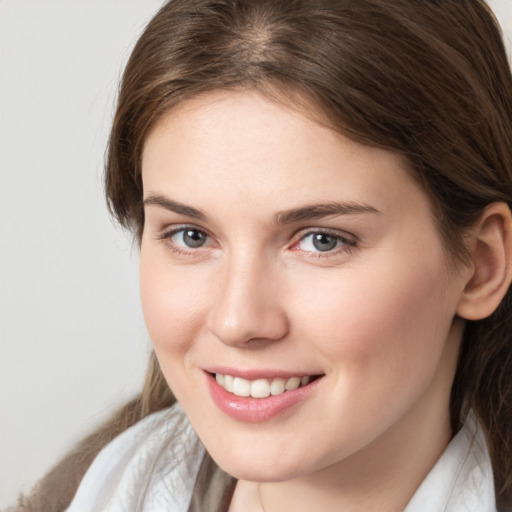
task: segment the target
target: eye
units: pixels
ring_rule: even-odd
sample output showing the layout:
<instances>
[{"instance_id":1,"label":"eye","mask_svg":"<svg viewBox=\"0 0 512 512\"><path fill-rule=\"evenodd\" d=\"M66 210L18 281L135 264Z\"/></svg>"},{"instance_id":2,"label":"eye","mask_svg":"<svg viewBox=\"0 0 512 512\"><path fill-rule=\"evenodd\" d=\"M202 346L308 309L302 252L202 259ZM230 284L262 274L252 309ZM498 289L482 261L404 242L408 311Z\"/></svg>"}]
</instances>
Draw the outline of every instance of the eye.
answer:
<instances>
[{"instance_id":1,"label":"eye","mask_svg":"<svg viewBox=\"0 0 512 512\"><path fill-rule=\"evenodd\" d=\"M338 249L343 248L347 249L355 245L354 241L340 235L322 231L310 232L305 235L295 244L294 249L295 249L307 252L315 252L326 253Z\"/></svg>"},{"instance_id":2,"label":"eye","mask_svg":"<svg viewBox=\"0 0 512 512\"><path fill-rule=\"evenodd\" d=\"M209 243L209 236L205 232L196 228L188 227L177 229L165 235L173 244L179 248L188 249L194 249L202 247Z\"/></svg>"}]
</instances>

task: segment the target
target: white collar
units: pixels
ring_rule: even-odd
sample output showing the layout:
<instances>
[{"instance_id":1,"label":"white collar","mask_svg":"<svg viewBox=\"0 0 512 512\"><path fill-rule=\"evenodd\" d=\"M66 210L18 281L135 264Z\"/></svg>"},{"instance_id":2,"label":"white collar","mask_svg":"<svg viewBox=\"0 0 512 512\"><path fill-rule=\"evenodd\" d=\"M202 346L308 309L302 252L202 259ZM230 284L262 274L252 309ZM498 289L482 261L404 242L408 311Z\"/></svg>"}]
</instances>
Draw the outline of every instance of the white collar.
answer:
<instances>
[{"instance_id":1,"label":"white collar","mask_svg":"<svg viewBox=\"0 0 512 512\"><path fill-rule=\"evenodd\" d=\"M405 512L496 512L493 474L484 434L475 414L471 412L462 428L451 441L443 453L416 492L404 511Z\"/></svg>"},{"instance_id":2,"label":"white collar","mask_svg":"<svg viewBox=\"0 0 512 512\"><path fill-rule=\"evenodd\" d=\"M204 451L180 406L177 404L170 409L151 415L127 430L102 450L86 474L72 503L66 512L120 512L131 511L158 512L162 511L187 512L195 480ZM411 499L404 512L496 512L493 475L484 434L474 414L470 414L462 428L452 440Z\"/></svg>"}]
</instances>

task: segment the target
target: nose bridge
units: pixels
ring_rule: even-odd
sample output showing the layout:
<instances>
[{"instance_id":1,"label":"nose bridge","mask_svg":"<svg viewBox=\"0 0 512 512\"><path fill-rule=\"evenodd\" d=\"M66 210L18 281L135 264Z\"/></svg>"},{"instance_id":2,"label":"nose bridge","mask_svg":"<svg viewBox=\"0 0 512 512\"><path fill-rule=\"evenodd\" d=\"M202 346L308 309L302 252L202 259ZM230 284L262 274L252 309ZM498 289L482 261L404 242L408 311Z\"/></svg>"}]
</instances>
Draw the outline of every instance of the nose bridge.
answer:
<instances>
[{"instance_id":1,"label":"nose bridge","mask_svg":"<svg viewBox=\"0 0 512 512\"><path fill-rule=\"evenodd\" d=\"M276 340L282 338L288 330L288 321L277 292L278 284L275 278L274 266L271 261L255 251L242 250L228 256L218 276L218 291L216 295L217 300L211 310L209 320L209 328L223 343L233 345L243 345L252 340Z\"/></svg>"}]
</instances>

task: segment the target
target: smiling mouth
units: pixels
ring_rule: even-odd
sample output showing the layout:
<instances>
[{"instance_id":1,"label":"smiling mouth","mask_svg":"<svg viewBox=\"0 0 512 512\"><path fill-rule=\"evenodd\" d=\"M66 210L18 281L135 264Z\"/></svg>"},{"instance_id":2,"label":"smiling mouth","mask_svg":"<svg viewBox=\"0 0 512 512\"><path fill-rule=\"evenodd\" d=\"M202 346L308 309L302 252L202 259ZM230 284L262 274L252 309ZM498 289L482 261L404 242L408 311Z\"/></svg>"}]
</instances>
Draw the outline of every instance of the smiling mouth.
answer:
<instances>
[{"instance_id":1,"label":"smiling mouth","mask_svg":"<svg viewBox=\"0 0 512 512\"><path fill-rule=\"evenodd\" d=\"M265 378L250 380L225 374L215 373L214 375L217 382L223 389L237 396L242 397L265 398L278 395L304 387L320 377L320 375L315 375L298 377L282 378L277 377L269 379Z\"/></svg>"}]
</instances>

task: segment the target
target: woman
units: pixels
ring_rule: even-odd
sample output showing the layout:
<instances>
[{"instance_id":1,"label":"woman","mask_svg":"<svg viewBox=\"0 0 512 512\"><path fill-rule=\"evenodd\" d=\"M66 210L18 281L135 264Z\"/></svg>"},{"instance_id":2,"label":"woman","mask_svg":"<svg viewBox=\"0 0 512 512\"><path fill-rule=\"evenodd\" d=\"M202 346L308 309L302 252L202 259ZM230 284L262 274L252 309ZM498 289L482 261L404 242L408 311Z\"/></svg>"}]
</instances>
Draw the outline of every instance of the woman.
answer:
<instances>
[{"instance_id":1,"label":"woman","mask_svg":"<svg viewBox=\"0 0 512 512\"><path fill-rule=\"evenodd\" d=\"M109 206L122 225L133 230L141 246L141 302L154 349L143 392L50 473L22 508L33 510L105 510L194 510L265 511L286 510L473 511L512 510L512 348L508 302L512 268L512 147L512 80L496 21L482 0L413 1L409 0L220 1L172 0L151 21L136 45L124 74L108 152L106 187Z\"/></svg>"}]
</instances>

